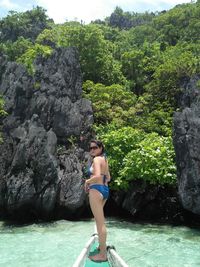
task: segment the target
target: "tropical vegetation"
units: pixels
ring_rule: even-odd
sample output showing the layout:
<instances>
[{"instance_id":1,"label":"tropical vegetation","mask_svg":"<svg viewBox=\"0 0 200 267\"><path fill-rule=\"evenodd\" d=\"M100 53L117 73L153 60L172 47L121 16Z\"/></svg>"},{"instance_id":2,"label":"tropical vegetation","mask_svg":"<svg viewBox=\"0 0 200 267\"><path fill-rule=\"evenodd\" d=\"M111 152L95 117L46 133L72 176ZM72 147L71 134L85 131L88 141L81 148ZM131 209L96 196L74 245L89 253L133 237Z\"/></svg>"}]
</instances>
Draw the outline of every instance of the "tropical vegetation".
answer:
<instances>
[{"instance_id":1,"label":"tropical vegetation","mask_svg":"<svg viewBox=\"0 0 200 267\"><path fill-rule=\"evenodd\" d=\"M111 165L112 185L116 189L120 187L127 188L132 180L141 179L154 184L176 184L176 169L174 159L174 151L172 143L172 121L173 114L179 107L179 99L182 92L182 84L193 76L200 74L200 0L186 4L177 5L170 11L137 13L133 12L124 12L120 7L116 7L112 14L103 21L98 19L88 24L72 21L61 24L56 24L46 15L46 11L38 6L30 11L19 13L11 11L8 16L0 20L0 51L8 56L9 60L16 61L25 65L30 74L34 75L34 60L38 55L49 56L55 48L73 46L78 50L83 78L83 96L91 100L94 112L94 129L97 136L105 142L108 156ZM2 106L0 101L0 110Z\"/></svg>"}]
</instances>

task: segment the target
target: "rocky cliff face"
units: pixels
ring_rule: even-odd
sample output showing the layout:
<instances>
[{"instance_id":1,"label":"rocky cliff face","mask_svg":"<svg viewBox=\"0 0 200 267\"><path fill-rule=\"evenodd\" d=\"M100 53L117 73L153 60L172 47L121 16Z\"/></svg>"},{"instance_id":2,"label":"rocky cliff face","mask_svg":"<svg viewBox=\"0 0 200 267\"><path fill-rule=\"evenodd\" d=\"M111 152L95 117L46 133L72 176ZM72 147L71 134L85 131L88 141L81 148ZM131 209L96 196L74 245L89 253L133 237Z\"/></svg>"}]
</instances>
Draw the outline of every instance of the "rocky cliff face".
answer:
<instances>
[{"instance_id":1,"label":"rocky cliff face","mask_svg":"<svg viewBox=\"0 0 200 267\"><path fill-rule=\"evenodd\" d=\"M9 113L1 122L3 130L3 137L4 141L0 146L0 215L4 214L16 218L21 216L33 218L50 218L61 210L66 213L66 217L75 214L84 207L85 195L83 188L82 173L83 162L87 160L87 154L84 149L90 135L90 129L93 122L91 103L87 100L82 98L81 79L80 64L79 66L76 50L72 48L64 49L61 48L54 51L52 55L48 58L38 58L35 63L35 72L34 76L30 76L24 67L15 63L9 62L2 55L0 58L0 94L5 98L5 110Z\"/></svg>"},{"instance_id":2,"label":"rocky cliff face","mask_svg":"<svg viewBox=\"0 0 200 267\"><path fill-rule=\"evenodd\" d=\"M174 143L176 155L176 159L178 174L178 188L180 199L184 208L196 214L200 215L200 90L197 84L200 79L199 77L195 77L188 82L187 80L183 85L183 91L182 95L180 99L180 105L181 111L175 113L174 120Z\"/></svg>"},{"instance_id":3,"label":"rocky cliff face","mask_svg":"<svg viewBox=\"0 0 200 267\"><path fill-rule=\"evenodd\" d=\"M89 159L86 149L90 135L93 122L91 103L87 100L82 98L81 83L81 73L76 52L73 48L63 49L56 49L49 58L37 58L35 65L35 74L31 77L24 67L12 62L8 62L4 56L0 56L0 92L5 100L5 109L9 114L0 121L2 128L4 141L0 146L0 216L9 216L16 219L27 218L41 218L45 219L54 218L79 218L87 207L85 194L83 188L83 174L82 167ZM189 82L185 82L183 86L184 90L180 100L181 111L176 113L174 119L174 142L178 172L178 189L181 202L184 208L196 214L200 214L200 91L197 86L198 76ZM112 196L106 207L106 213L116 215L127 215L133 219L146 220L158 220L176 222L184 222L183 211L178 199L176 188L149 185L140 180L133 182L128 192L112 192Z\"/></svg>"},{"instance_id":4,"label":"rocky cliff face","mask_svg":"<svg viewBox=\"0 0 200 267\"><path fill-rule=\"evenodd\" d=\"M112 197L114 201L111 205L110 210L118 210L118 215L127 217L129 220L138 221L156 222L165 223L180 224L187 223L191 223L191 221L187 220L188 215L184 213L183 209L178 199L177 190L176 186L171 186L153 185L146 182L140 179L139 179L132 182L128 191L113 192Z\"/></svg>"}]
</instances>

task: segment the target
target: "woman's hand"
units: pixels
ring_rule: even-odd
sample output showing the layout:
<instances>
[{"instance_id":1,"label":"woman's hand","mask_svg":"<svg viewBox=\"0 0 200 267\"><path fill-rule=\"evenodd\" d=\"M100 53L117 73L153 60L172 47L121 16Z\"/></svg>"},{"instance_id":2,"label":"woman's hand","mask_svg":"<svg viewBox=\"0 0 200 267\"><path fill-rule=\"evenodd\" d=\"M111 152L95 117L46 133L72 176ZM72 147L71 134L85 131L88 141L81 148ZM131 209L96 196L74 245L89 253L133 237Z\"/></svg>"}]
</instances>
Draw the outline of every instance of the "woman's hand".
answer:
<instances>
[{"instance_id":1,"label":"woman's hand","mask_svg":"<svg viewBox=\"0 0 200 267\"><path fill-rule=\"evenodd\" d=\"M85 192L88 193L89 191L89 184L86 179L84 186Z\"/></svg>"}]
</instances>

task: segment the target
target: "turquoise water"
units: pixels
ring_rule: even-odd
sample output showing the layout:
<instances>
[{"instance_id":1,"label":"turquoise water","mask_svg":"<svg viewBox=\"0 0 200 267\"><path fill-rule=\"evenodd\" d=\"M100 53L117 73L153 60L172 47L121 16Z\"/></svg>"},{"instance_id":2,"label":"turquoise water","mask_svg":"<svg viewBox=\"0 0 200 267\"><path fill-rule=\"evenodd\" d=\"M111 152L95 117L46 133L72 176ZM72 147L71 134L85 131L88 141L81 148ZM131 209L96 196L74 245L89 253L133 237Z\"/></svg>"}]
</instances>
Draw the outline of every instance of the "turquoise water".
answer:
<instances>
[{"instance_id":1,"label":"turquoise water","mask_svg":"<svg viewBox=\"0 0 200 267\"><path fill-rule=\"evenodd\" d=\"M71 267L76 258L93 232L93 227L94 223L92 220L75 222L62 220L51 223L31 224L32 225L18 226L7 225L3 222L0 222L0 267L64 267ZM134 224L111 218L107 219L108 239L108 244L115 246L118 253L127 263L131 267L200 267L200 230L191 229L186 227L177 227L158 225L144 224Z\"/></svg>"}]
</instances>

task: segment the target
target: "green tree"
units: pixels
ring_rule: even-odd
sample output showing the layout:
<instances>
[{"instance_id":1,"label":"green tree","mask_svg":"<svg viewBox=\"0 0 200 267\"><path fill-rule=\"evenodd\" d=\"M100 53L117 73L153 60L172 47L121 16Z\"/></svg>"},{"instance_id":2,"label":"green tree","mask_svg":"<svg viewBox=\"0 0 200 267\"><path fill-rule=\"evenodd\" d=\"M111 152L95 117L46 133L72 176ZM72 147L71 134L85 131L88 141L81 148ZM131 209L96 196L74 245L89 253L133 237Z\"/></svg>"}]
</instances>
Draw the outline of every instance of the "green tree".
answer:
<instances>
[{"instance_id":1,"label":"green tree","mask_svg":"<svg viewBox=\"0 0 200 267\"><path fill-rule=\"evenodd\" d=\"M92 24L86 25L77 24L73 25L66 24L57 26L51 31L46 31L38 36L37 41L39 43L49 42L55 43L56 46L60 46L65 47L72 46L76 47L79 53L81 66L82 71L84 80L91 80L95 82L100 82L109 85L116 83L125 84L126 80L121 71L121 65L119 61L115 60L112 53L114 48L112 42L105 39L103 31L99 25Z\"/></svg>"},{"instance_id":2,"label":"green tree","mask_svg":"<svg viewBox=\"0 0 200 267\"><path fill-rule=\"evenodd\" d=\"M40 32L46 28L50 27L50 25L53 21L48 18L46 14L46 10L45 10L41 7L36 7L29 11L19 13L15 11L10 11L8 16L0 20L0 32L1 30L0 41L3 42L10 41L14 42L21 36L27 39L30 38L33 42L37 36Z\"/></svg>"},{"instance_id":3,"label":"green tree","mask_svg":"<svg viewBox=\"0 0 200 267\"><path fill-rule=\"evenodd\" d=\"M199 30L197 21L199 21L200 8L198 4L199 3L190 2L192 3L186 4L178 5L174 8L154 18L152 22L152 26L158 31L158 38L160 41L164 41L169 43L171 45L176 45L179 40L186 40L195 41L199 40L198 34ZM196 26L196 30L195 28L191 28L191 24ZM193 34L189 33L191 29Z\"/></svg>"},{"instance_id":4,"label":"green tree","mask_svg":"<svg viewBox=\"0 0 200 267\"><path fill-rule=\"evenodd\" d=\"M122 67L124 75L128 78L127 79L131 81L130 86L132 91L138 95L141 95L143 92L143 87L145 83L144 69L143 62L144 55L143 51L136 49L132 49L131 51L127 52L125 52L122 56Z\"/></svg>"},{"instance_id":5,"label":"green tree","mask_svg":"<svg viewBox=\"0 0 200 267\"><path fill-rule=\"evenodd\" d=\"M177 102L181 89L181 83L184 79L188 79L194 75L200 73L199 59L200 61L200 54L199 56L197 45L182 43L180 43L173 47L169 47L163 54L163 63L158 66L155 70L153 75L153 79L150 83L146 85L146 90L151 93L156 101L167 101L175 110L177 106Z\"/></svg>"},{"instance_id":6,"label":"green tree","mask_svg":"<svg viewBox=\"0 0 200 267\"><path fill-rule=\"evenodd\" d=\"M174 108L167 102L160 102L154 99L156 98L152 95L147 93L144 93L143 95L139 97L135 106L135 115L133 116L131 125L136 128L141 129L147 133L155 132L163 136L171 136L172 134L172 119L174 111Z\"/></svg>"},{"instance_id":7,"label":"green tree","mask_svg":"<svg viewBox=\"0 0 200 267\"><path fill-rule=\"evenodd\" d=\"M102 124L104 125L112 123L117 127L127 125L131 116L134 114L134 106L136 102L136 96L131 92L126 90L123 86L116 84L109 86L104 85L99 83L95 84L91 81L86 81L83 85L84 96L91 100L94 112L95 123L98 125Z\"/></svg>"},{"instance_id":8,"label":"green tree","mask_svg":"<svg viewBox=\"0 0 200 267\"><path fill-rule=\"evenodd\" d=\"M122 59L121 57L123 73L128 80L130 81L130 87L133 92L138 95L144 94L145 90L145 85L152 80L152 75L155 71L156 67L160 65L161 59L161 57L160 44L156 42L151 44L147 42L145 42L140 48L136 47L122 54Z\"/></svg>"},{"instance_id":9,"label":"green tree","mask_svg":"<svg viewBox=\"0 0 200 267\"><path fill-rule=\"evenodd\" d=\"M15 61L26 52L29 48L33 47L33 46L32 42L28 39L26 39L23 37L19 37L15 42L7 41L4 43L2 43L1 50L5 54L7 55L9 60L11 61Z\"/></svg>"},{"instance_id":10,"label":"green tree","mask_svg":"<svg viewBox=\"0 0 200 267\"><path fill-rule=\"evenodd\" d=\"M138 26L130 29L129 32L129 42L133 45L139 47L139 48L146 42L150 43L150 44L156 41L158 32L157 31L152 25L153 24L143 24L145 25Z\"/></svg>"}]
</instances>

